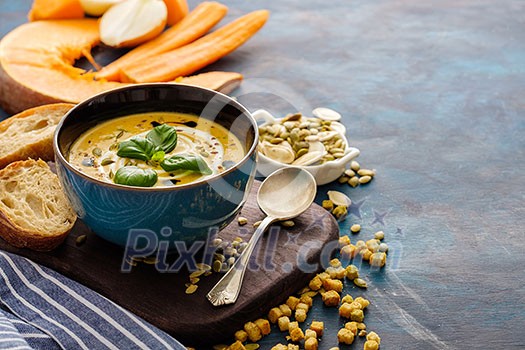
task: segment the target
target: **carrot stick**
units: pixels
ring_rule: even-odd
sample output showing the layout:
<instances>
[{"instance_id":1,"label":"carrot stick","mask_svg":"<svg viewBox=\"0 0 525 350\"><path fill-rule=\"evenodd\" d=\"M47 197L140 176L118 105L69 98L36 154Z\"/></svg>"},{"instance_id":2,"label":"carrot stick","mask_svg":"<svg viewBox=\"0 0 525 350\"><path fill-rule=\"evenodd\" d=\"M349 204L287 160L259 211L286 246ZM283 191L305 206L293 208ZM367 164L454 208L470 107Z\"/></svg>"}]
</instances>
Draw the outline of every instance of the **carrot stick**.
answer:
<instances>
[{"instance_id":1,"label":"carrot stick","mask_svg":"<svg viewBox=\"0 0 525 350\"><path fill-rule=\"evenodd\" d=\"M138 62L143 63L145 58L154 56L177 48L185 45L199 38L207 32L223 18L227 12L227 7L217 2L204 2L199 5L179 22L174 26L168 29L156 38L149 41L137 47L106 66L96 74L96 79L103 79L111 81L119 81L120 70L130 64Z\"/></svg>"},{"instance_id":2,"label":"carrot stick","mask_svg":"<svg viewBox=\"0 0 525 350\"><path fill-rule=\"evenodd\" d=\"M265 23L269 16L269 11L265 10L259 10L248 14L187 45L171 51L150 58L146 61L138 62L128 66L121 70L121 82L150 82L169 81L181 76L186 76L218 60L231 52L244 43L260 29Z\"/></svg>"},{"instance_id":3,"label":"carrot stick","mask_svg":"<svg viewBox=\"0 0 525 350\"><path fill-rule=\"evenodd\" d=\"M170 27L177 23L188 14L189 10L188 5L186 0L163 0L167 8L167 23Z\"/></svg>"}]
</instances>

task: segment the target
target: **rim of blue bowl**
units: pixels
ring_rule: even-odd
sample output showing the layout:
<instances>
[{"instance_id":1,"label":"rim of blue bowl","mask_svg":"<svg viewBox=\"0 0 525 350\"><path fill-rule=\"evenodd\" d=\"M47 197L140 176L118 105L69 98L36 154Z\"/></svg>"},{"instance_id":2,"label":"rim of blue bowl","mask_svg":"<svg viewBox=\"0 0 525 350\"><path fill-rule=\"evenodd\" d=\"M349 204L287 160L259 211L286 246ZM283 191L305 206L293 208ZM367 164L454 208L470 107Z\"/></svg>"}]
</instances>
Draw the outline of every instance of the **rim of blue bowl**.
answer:
<instances>
[{"instance_id":1,"label":"rim of blue bowl","mask_svg":"<svg viewBox=\"0 0 525 350\"><path fill-rule=\"evenodd\" d=\"M240 103L229 96L220 92L210 89L193 85L181 83L161 82L157 83L141 83L110 89L94 95L78 103L65 114L57 125L53 138L53 147L55 156L71 171L83 178L102 186L106 186L113 187L117 189L139 191L172 191L191 188L210 182L218 180L228 174L237 170L249 160L256 151L259 137L257 123L249 110ZM113 93L117 91L124 90L131 88L154 86L174 86L185 86L210 92L224 97L234 104L241 112L247 116L253 127L254 131L254 138L253 143L242 159L233 166L218 174L191 183L174 186L144 187L117 184L99 180L84 173L72 166L62 153L58 144L58 136L67 117L75 111L80 106L85 104L101 96Z\"/></svg>"}]
</instances>

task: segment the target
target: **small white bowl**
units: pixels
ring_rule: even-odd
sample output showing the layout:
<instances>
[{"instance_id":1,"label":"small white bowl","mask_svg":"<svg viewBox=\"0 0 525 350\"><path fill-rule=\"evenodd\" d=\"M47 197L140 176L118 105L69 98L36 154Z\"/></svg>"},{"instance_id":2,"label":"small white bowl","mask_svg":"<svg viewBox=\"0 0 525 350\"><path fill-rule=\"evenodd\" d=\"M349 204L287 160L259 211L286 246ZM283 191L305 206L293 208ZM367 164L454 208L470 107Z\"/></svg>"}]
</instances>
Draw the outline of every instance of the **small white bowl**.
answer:
<instances>
[{"instance_id":1,"label":"small white bowl","mask_svg":"<svg viewBox=\"0 0 525 350\"><path fill-rule=\"evenodd\" d=\"M348 163L357 157L360 153L359 149L348 146L348 142L345 134L346 130L342 124L339 124L336 128L345 142L345 155L341 158L318 165L300 166L291 165L278 162L266 156L259 151L258 150L257 170L260 174L266 177L278 169L286 167L296 167L305 169L313 175L316 181L317 185L323 185L336 180L342 175L345 170ZM261 109L252 113L252 114L256 121L263 123L259 126L263 126L281 121L281 119L275 118L268 111Z\"/></svg>"}]
</instances>

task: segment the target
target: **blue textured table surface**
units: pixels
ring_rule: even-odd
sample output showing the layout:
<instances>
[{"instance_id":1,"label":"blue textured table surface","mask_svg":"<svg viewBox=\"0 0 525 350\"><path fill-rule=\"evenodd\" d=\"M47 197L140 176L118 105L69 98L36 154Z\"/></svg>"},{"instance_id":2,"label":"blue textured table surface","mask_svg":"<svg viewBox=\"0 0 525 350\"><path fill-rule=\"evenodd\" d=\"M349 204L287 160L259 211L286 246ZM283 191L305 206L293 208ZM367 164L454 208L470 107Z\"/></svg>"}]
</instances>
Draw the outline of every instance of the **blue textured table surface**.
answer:
<instances>
[{"instance_id":1,"label":"blue textured table surface","mask_svg":"<svg viewBox=\"0 0 525 350\"><path fill-rule=\"evenodd\" d=\"M377 273L362 269L371 285L364 294L347 285L346 291L354 295L364 295L373 302L366 314L366 324L382 336L381 349L456 349L484 348L516 349L525 347L525 243L524 239L525 213L525 2L518 0L459 0L423 1L418 0L332 1L295 0L275 2L228 0L230 18L257 8L270 8L272 18L258 35L235 53L215 64L212 68L239 71L245 75L245 83L233 94L250 109L265 108L279 115L298 110L307 113L317 106L331 107L341 112L352 144L362 150L359 160L364 166L377 169L377 178L368 185L352 188L347 185L331 184L319 188L318 202L324 198L328 189L345 191L354 201L349 217L340 225L345 234L352 223L360 223L364 230L354 239L369 239L376 230L384 230L391 250L386 268ZM307 320L317 319L325 321L326 333L319 348L326 349L336 345L336 332L344 323L335 309L323 308L318 299ZM0 0L0 36L25 21L30 2ZM284 340L284 334L274 332L259 343L265 349ZM360 341L348 348L363 348Z\"/></svg>"}]
</instances>

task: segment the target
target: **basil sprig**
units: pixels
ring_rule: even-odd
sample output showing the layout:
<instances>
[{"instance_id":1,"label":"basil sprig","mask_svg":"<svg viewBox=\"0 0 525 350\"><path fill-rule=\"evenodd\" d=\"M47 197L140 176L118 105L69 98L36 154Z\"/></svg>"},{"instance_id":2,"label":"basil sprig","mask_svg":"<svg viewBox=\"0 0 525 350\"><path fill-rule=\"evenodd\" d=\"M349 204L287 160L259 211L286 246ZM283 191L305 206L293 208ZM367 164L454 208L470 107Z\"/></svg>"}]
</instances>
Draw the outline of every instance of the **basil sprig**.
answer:
<instances>
[{"instance_id":1,"label":"basil sprig","mask_svg":"<svg viewBox=\"0 0 525 350\"><path fill-rule=\"evenodd\" d=\"M151 160L154 155L160 151L167 153L171 152L177 146L177 133L175 127L166 124L162 124L157 126L147 133L145 138L134 137L129 140L125 141L119 143L119 147L117 152L117 156L147 161Z\"/></svg>"},{"instance_id":2,"label":"basil sprig","mask_svg":"<svg viewBox=\"0 0 525 350\"><path fill-rule=\"evenodd\" d=\"M154 170L148 169L143 169L136 166L124 166L117 171L114 176L113 181L117 184L142 187L151 187L155 185L157 181L157 174Z\"/></svg>"},{"instance_id":3,"label":"basil sprig","mask_svg":"<svg viewBox=\"0 0 525 350\"><path fill-rule=\"evenodd\" d=\"M178 138L177 135L176 128L172 126L166 124L162 124L155 127L147 133L146 137L147 141L148 139L158 150L159 148L166 153L170 152L176 147Z\"/></svg>"},{"instance_id":4,"label":"basil sprig","mask_svg":"<svg viewBox=\"0 0 525 350\"><path fill-rule=\"evenodd\" d=\"M134 137L129 140L124 141L119 143L119 148L117 152L118 156L146 161L150 160L150 159L155 152L155 146L152 142L147 139L142 138L138 137Z\"/></svg>"},{"instance_id":5,"label":"basil sprig","mask_svg":"<svg viewBox=\"0 0 525 350\"><path fill-rule=\"evenodd\" d=\"M166 172L170 172L178 170L188 170L200 173L204 175L208 175L212 174L212 171L202 157L196 155L188 154L177 154L163 160L160 165Z\"/></svg>"}]
</instances>

